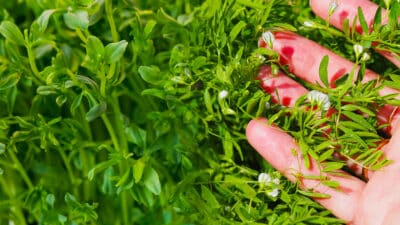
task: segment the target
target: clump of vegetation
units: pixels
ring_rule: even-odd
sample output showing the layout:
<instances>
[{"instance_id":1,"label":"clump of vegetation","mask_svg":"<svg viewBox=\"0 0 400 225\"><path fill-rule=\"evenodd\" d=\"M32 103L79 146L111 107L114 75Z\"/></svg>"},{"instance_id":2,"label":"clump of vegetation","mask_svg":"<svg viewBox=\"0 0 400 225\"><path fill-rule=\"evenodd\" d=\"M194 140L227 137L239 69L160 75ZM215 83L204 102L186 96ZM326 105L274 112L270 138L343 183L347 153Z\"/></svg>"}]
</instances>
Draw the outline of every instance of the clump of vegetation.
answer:
<instances>
[{"instance_id":1,"label":"clump of vegetation","mask_svg":"<svg viewBox=\"0 0 400 225\"><path fill-rule=\"evenodd\" d=\"M258 39L266 29L283 29L294 30L325 45L351 59L353 42L366 43L377 37L338 32L313 15L306 0L198 0L192 1L174 0L33 0L7 1L3 0L0 9L0 224L49 224L53 225L108 224L341 224L341 222L286 180L252 150L246 140L244 129L249 119L261 116L270 117L296 137L305 137L319 145L328 140L311 137L304 129L313 126L298 124L318 121L295 119L312 112L292 113L290 121L278 115L289 110L270 103L270 96L263 92L255 78L261 65L273 62L271 52L257 48ZM372 55L372 59L363 63L394 79L391 85L396 84L398 69ZM386 46L398 51L397 38L383 29L379 38L390 39ZM369 109L370 105L354 102L356 109ZM319 25L313 28L302 26L305 20ZM370 92L371 88L360 85L356 90ZM399 4L394 2L392 7L398 11ZM375 122L372 115L370 121L361 121L369 124ZM396 28L397 20L389 29ZM383 6L386 1L376 1ZM348 127L350 131L360 127Z\"/></svg>"}]
</instances>

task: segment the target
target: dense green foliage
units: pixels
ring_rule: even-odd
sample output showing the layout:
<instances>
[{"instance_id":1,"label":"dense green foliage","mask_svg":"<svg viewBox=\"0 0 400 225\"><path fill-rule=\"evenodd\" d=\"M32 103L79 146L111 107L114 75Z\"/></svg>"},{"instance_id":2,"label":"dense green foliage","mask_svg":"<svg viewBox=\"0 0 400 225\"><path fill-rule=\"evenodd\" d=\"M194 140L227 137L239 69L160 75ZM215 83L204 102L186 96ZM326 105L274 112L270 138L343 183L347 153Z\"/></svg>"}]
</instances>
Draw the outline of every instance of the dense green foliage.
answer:
<instances>
[{"instance_id":1,"label":"dense green foliage","mask_svg":"<svg viewBox=\"0 0 400 225\"><path fill-rule=\"evenodd\" d=\"M108 0L0 0L0 186L0 224L41 224L45 225L74 224L270 224L341 224L329 212L298 191L296 185L285 180L257 155L247 143L244 128L250 119L259 116L274 117L276 122L300 137L307 136L307 132L291 126L305 113L293 113L292 120L285 120L279 113L288 112L276 105L267 108L270 97L263 92L254 78L260 65L266 63L261 55L272 54L256 48L258 39L265 30L274 28L295 30L311 39L317 40L339 53L355 61L352 49L354 43L372 38L343 33L329 27L311 13L307 0ZM395 68L374 54L367 66L374 65L379 72L395 77ZM302 26L305 20L322 26L317 29ZM258 182L259 173L268 173L267 182Z\"/></svg>"}]
</instances>

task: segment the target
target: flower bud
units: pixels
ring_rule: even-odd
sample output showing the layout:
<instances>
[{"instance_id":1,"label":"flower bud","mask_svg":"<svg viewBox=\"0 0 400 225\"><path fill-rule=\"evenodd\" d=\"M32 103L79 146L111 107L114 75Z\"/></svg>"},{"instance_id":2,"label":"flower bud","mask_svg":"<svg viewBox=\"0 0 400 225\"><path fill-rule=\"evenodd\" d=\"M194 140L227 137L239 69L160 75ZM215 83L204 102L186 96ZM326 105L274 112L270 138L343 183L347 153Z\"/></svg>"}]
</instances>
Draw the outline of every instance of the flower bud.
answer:
<instances>
[{"instance_id":1,"label":"flower bud","mask_svg":"<svg viewBox=\"0 0 400 225\"><path fill-rule=\"evenodd\" d=\"M355 44L353 47L356 57L357 58L362 54L364 50L363 46L362 46L359 44Z\"/></svg>"},{"instance_id":2,"label":"flower bud","mask_svg":"<svg viewBox=\"0 0 400 225\"><path fill-rule=\"evenodd\" d=\"M274 47L273 46L273 43L275 39L274 34L272 32L268 31L266 32L264 32L262 36L262 37L264 41L268 46L270 48Z\"/></svg>"},{"instance_id":3,"label":"flower bud","mask_svg":"<svg viewBox=\"0 0 400 225\"><path fill-rule=\"evenodd\" d=\"M223 91L220 91L218 97L220 98L218 99L223 99L227 97L229 93L229 92L225 90L221 90Z\"/></svg>"},{"instance_id":4,"label":"flower bud","mask_svg":"<svg viewBox=\"0 0 400 225\"><path fill-rule=\"evenodd\" d=\"M321 92L315 90L311 90L307 95L307 98L312 104L315 103L318 105L319 105L323 108L321 109L327 110L331 107L330 106L329 96Z\"/></svg>"}]
</instances>

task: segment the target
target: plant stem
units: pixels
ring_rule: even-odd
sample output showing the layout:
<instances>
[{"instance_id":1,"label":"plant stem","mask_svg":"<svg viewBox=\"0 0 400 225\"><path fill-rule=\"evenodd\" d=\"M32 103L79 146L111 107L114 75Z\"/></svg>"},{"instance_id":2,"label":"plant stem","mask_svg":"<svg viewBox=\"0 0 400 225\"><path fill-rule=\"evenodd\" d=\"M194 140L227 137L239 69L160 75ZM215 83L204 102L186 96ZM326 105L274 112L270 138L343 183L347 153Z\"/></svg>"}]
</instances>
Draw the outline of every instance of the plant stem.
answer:
<instances>
[{"instance_id":1,"label":"plant stem","mask_svg":"<svg viewBox=\"0 0 400 225\"><path fill-rule=\"evenodd\" d=\"M32 48L30 44L28 43L26 46L28 57L29 63L34 76L34 79L40 84L46 83L41 79L40 74L40 73L37 67L34 55L32 51Z\"/></svg>"},{"instance_id":2,"label":"plant stem","mask_svg":"<svg viewBox=\"0 0 400 225\"><path fill-rule=\"evenodd\" d=\"M112 124L107 116L108 115L103 114L101 117L108 132L114 145L116 151L118 152L122 151L121 150L116 133L115 132Z\"/></svg>"},{"instance_id":3,"label":"plant stem","mask_svg":"<svg viewBox=\"0 0 400 225\"><path fill-rule=\"evenodd\" d=\"M33 185L23 166L22 165L15 154L12 150L8 151L8 152L10 156L15 168L20 174L28 187L29 190L31 190L33 189Z\"/></svg>"},{"instance_id":4,"label":"plant stem","mask_svg":"<svg viewBox=\"0 0 400 225\"><path fill-rule=\"evenodd\" d=\"M60 154L67 171L68 175L72 185L74 186L73 191L75 196L78 196L78 191L75 184L76 184L76 180L75 180L73 172L68 159L65 153L62 149L58 149L58 150Z\"/></svg>"},{"instance_id":5,"label":"plant stem","mask_svg":"<svg viewBox=\"0 0 400 225\"><path fill-rule=\"evenodd\" d=\"M22 213L20 208L21 208L19 203L15 201L15 197L13 196L13 192L14 191L10 190L10 183L5 181L4 178L5 180L4 176L0 176L0 186L3 187L4 193L5 193L9 196L10 200L9 199L9 204L13 205L13 207L10 207L10 211L14 213L16 217L17 221L15 221L13 222L19 222L14 224L17 224L26 225L26 223L24 215ZM11 217L10 218L11 220Z\"/></svg>"},{"instance_id":6,"label":"plant stem","mask_svg":"<svg viewBox=\"0 0 400 225\"><path fill-rule=\"evenodd\" d=\"M112 0L105 0L105 9L108 21L110 26L112 38L114 42L120 41L119 40L119 36L116 27L113 15L112 6Z\"/></svg>"},{"instance_id":7,"label":"plant stem","mask_svg":"<svg viewBox=\"0 0 400 225\"><path fill-rule=\"evenodd\" d=\"M86 44L87 43L87 39L85 35L84 35L80 29L76 29L76 31L75 29L76 33L81 40L82 42Z\"/></svg>"}]
</instances>

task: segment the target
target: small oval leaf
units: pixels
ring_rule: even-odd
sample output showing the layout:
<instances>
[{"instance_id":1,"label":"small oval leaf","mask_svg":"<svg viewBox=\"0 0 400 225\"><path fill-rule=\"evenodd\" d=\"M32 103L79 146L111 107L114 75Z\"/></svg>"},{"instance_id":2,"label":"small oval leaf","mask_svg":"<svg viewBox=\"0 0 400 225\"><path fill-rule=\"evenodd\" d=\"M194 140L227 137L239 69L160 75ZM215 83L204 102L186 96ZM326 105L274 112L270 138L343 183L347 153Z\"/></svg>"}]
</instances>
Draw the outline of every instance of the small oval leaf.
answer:
<instances>
[{"instance_id":1,"label":"small oval leaf","mask_svg":"<svg viewBox=\"0 0 400 225\"><path fill-rule=\"evenodd\" d=\"M44 32L47 28L49 20L51 16L57 10L53 9L51 9L43 11L41 15L40 15L36 21L39 26L39 30L40 32Z\"/></svg>"},{"instance_id":2,"label":"small oval leaf","mask_svg":"<svg viewBox=\"0 0 400 225\"><path fill-rule=\"evenodd\" d=\"M159 83L162 77L160 74L160 69L156 66L140 66L138 70L139 73L143 80L151 84L155 84L155 85Z\"/></svg>"},{"instance_id":3,"label":"small oval leaf","mask_svg":"<svg viewBox=\"0 0 400 225\"><path fill-rule=\"evenodd\" d=\"M22 33L18 27L13 23L9 21L5 21L0 24L0 32L7 40L12 42L18 45L22 45L21 46L25 45L25 42L24 37Z\"/></svg>"},{"instance_id":4,"label":"small oval leaf","mask_svg":"<svg viewBox=\"0 0 400 225\"><path fill-rule=\"evenodd\" d=\"M127 47L128 43L127 41L123 40L122 41L108 44L105 48L105 58L106 62L110 64L119 61L123 55Z\"/></svg>"},{"instance_id":5,"label":"small oval leaf","mask_svg":"<svg viewBox=\"0 0 400 225\"><path fill-rule=\"evenodd\" d=\"M73 29L87 29L89 26L89 16L87 11L83 10L79 10L72 12L68 12L64 14L64 21L68 28Z\"/></svg>"},{"instance_id":6,"label":"small oval leaf","mask_svg":"<svg viewBox=\"0 0 400 225\"><path fill-rule=\"evenodd\" d=\"M153 168L150 168L144 171L143 178L144 184L149 191L156 195L159 195L161 192L161 186L158 174Z\"/></svg>"},{"instance_id":7,"label":"small oval leaf","mask_svg":"<svg viewBox=\"0 0 400 225\"><path fill-rule=\"evenodd\" d=\"M14 73L4 78L0 79L0 91L8 89L15 86L19 81L20 79L20 74L16 73Z\"/></svg>"},{"instance_id":8,"label":"small oval leaf","mask_svg":"<svg viewBox=\"0 0 400 225\"><path fill-rule=\"evenodd\" d=\"M105 102L101 102L101 103L94 105L86 114L86 120L90 122L102 115L106 110L107 108L107 104Z\"/></svg>"}]
</instances>

